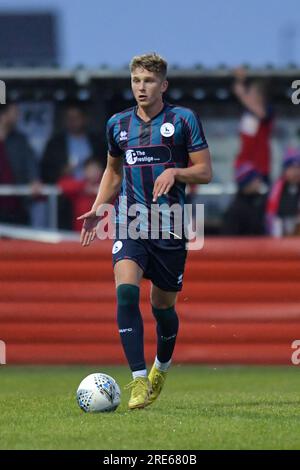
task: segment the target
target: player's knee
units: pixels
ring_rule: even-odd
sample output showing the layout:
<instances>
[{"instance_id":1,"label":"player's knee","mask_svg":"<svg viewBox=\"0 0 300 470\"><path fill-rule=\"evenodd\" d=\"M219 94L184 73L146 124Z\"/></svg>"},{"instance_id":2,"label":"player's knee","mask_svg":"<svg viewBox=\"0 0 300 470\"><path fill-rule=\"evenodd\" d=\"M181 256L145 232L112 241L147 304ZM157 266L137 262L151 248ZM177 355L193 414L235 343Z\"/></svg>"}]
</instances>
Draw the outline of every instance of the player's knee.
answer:
<instances>
[{"instance_id":1,"label":"player's knee","mask_svg":"<svg viewBox=\"0 0 300 470\"><path fill-rule=\"evenodd\" d=\"M127 306L137 304L139 303L139 292L140 290L138 286L131 284L120 284L117 288L117 299L118 305L123 306Z\"/></svg>"},{"instance_id":2,"label":"player's knee","mask_svg":"<svg viewBox=\"0 0 300 470\"><path fill-rule=\"evenodd\" d=\"M176 297L172 296L172 297L159 294L161 293L153 292L152 290L151 294L150 299L152 307L158 309L167 309L173 307L176 301Z\"/></svg>"},{"instance_id":3,"label":"player's knee","mask_svg":"<svg viewBox=\"0 0 300 470\"><path fill-rule=\"evenodd\" d=\"M178 321L178 317L176 312L175 310L175 306L158 308L152 305L152 312L154 316L157 321L164 320L174 320Z\"/></svg>"},{"instance_id":4,"label":"player's knee","mask_svg":"<svg viewBox=\"0 0 300 470\"><path fill-rule=\"evenodd\" d=\"M174 308L174 305L172 303L165 301L154 301L156 302L151 301L152 309L153 310L167 310L171 308Z\"/></svg>"}]
</instances>

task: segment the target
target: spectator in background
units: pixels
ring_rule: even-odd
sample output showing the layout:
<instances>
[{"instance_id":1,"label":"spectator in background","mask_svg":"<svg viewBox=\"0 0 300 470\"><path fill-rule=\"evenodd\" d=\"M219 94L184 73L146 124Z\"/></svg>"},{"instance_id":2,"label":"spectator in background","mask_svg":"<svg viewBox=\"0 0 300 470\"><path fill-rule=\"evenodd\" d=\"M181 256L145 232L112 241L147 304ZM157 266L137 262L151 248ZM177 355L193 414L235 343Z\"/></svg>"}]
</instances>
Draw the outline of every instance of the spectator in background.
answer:
<instances>
[{"instance_id":1,"label":"spectator in background","mask_svg":"<svg viewBox=\"0 0 300 470\"><path fill-rule=\"evenodd\" d=\"M38 195L41 187L39 179L38 163L25 135L16 129L19 114L17 105L14 102L9 104L0 106L0 184L31 185L32 196ZM32 201L28 198L22 197L0 197L0 221L5 222L19 224L27 224L29 221L29 207Z\"/></svg>"},{"instance_id":2,"label":"spectator in background","mask_svg":"<svg viewBox=\"0 0 300 470\"><path fill-rule=\"evenodd\" d=\"M72 204L73 222L73 229L80 232L82 228L82 221L76 220L81 214L89 211L93 203L98 192L99 186L104 170L104 169L96 158L88 158L84 164L83 176L81 179L77 179L73 176L69 174L69 168L66 169L66 174L58 182L59 187L61 188L66 197L68 197Z\"/></svg>"},{"instance_id":3,"label":"spectator in background","mask_svg":"<svg viewBox=\"0 0 300 470\"><path fill-rule=\"evenodd\" d=\"M265 212L267 196L262 193L264 185L262 177L251 163L245 163L236 169L236 181L238 186L238 190L233 200L224 215L222 231L222 235L243 236L257 236L265 234Z\"/></svg>"},{"instance_id":4,"label":"spectator in background","mask_svg":"<svg viewBox=\"0 0 300 470\"><path fill-rule=\"evenodd\" d=\"M64 130L60 133L52 137L47 144L44 153L41 164L41 169L43 181L49 184L55 184L62 175L65 168L69 166L69 173L76 179L82 179L84 172L84 162L92 155L99 159L104 167L106 158L103 154L100 144L100 138L87 130L88 117L84 108L77 104L71 104L66 108L64 116Z\"/></svg>"},{"instance_id":5,"label":"spectator in background","mask_svg":"<svg viewBox=\"0 0 300 470\"><path fill-rule=\"evenodd\" d=\"M267 211L267 219L268 231L272 236L277 237L299 234L300 216L300 149L289 148L285 155L283 162L283 170L282 175L279 179L273 186L268 200Z\"/></svg>"},{"instance_id":6,"label":"spectator in background","mask_svg":"<svg viewBox=\"0 0 300 470\"><path fill-rule=\"evenodd\" d=\"M105 168L106 164L106 157L99 137L88 131L88 117L85 109L78 104L69 104L65 110L64 117L64 131L52 137L47 144L41 162L41 172L43 182L50 184L56 184L63 175L67 166L69 176L80 181L84 176L84 165L90 155L94 155ZM59 228L66 229L71 229L73 222L70 201L62 196L59 199L59 211L58 215L59 223Z\"/></svg>"},{"instance_id":7,"label":"spectator in background","mask_svg":"<svg viewBox=\"0 0 300 470\"><path fill-rule=\"evenodd\" d=\"M270 175L271 155L270 142L273 119L273 113L271 105L268 103L267 84L260 80L254 80L248 84L245 70L241 68L235 71L235 82L233 88L234 93L244 108L245 109L240 122L240 149L235 162L235 168L246 162L250 162L261 175L266 183L270 184Z\"/></svg>"}]
</instances>

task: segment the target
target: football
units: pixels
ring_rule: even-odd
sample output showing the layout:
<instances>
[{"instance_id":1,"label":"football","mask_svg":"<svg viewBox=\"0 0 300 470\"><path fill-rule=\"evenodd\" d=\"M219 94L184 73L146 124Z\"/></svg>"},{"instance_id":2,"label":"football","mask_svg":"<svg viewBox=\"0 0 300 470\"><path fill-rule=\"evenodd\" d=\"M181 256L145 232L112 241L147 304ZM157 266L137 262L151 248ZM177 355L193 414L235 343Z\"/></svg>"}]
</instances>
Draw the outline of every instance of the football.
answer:
<instances>
[{"instance_id":1,"label":"football","mask_svg":"<svg viewBox=\"0 0 300 470\"><path fill-rule=\"evenodd\" d=\"M77 402L80 408L85 412L111 412L116 410L120 403L121 392L117 382L109 375L102 373L95 373L89 375L82 380L77 390Z\"/></svg>"}]
</instances>

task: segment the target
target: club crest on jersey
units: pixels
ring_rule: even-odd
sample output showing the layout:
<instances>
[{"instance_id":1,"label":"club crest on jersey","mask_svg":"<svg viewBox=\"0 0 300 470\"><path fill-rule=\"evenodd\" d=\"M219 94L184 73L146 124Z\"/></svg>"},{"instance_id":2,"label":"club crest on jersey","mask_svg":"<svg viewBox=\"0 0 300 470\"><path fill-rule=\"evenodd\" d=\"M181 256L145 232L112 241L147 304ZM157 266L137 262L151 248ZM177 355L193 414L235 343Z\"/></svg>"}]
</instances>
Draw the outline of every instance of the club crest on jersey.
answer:
<instances>
[{"instance_id":1,"label":"club crest on jersey","mask_svg":"<svg viewBox=\"0 0 300 470\"><path fill-rule=\"evenodd\" d=\"M161 135L165 137L169 137L173 136L174 132L175 132L175 128L173 124L171 123L165 123L161 125L160 131Z\"/></svg>"},{"instance_id":2,"label":"club crest on jersey","mask_svg":"<svg viewBox=\"0 0 300 470\"><path fill-rule=\"evenodd\" d=\"M123 130L120 132L120 141L124 141L127 140L127 131Z\"/></svg>"}]
</instances>

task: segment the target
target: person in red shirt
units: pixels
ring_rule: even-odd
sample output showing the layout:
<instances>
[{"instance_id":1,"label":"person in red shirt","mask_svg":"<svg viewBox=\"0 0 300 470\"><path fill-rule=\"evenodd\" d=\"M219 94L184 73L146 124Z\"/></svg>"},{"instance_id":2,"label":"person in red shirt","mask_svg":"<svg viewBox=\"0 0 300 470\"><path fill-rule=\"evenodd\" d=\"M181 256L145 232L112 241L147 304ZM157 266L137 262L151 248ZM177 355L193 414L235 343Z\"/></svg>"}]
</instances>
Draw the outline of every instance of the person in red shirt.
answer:
<instances>
[{"instance_id":1,"label":"person in red shirt","mask_svg":"<svg viewBox=\"0 0 300 470\"><path fill-rule=\"evenodd\" d=\"M282 168L282 175L274 184L269 195L267 209L267 226L269 234L275 237L289 236L294 235L299 235L300 219L300 149L289 147L284 156Z\"/></svg>"},{"instance_id":2,"label":"person in red shirt","mask_svg":"<svg viewBox=\"0 0 300 470\"><path fill-rule=\"evenodd\" d=\"M83 179L76 179L68 173L68 168L66 168L64 176L58 181L58 185L66 196L72 201L73 214L72 218L73 220L73 230L81 232L82 222L76 219L82 214L88 211L93 203L98 192L99 186L104 170L98 160L94 158L88 158L84 164L84 175Z\"/></svg>"},{"instance_id":3,"label":"person in red shirt","mask_svg":"<svg viewBox=\"0 0 300 470\"><path fill-rule=\"evenodd\" d=\"M235 168L249 161L263 177L265 183L269 184L271 157L270 141L273 121L273 111L267 99L267 88L265 83L259 80L254 80L248 84L245 69L239 69L235 71L235 82L233 88L234 93L244 108L244 112L240 121L240 148L235 161Z\"/></svg>"}]
</instances>

